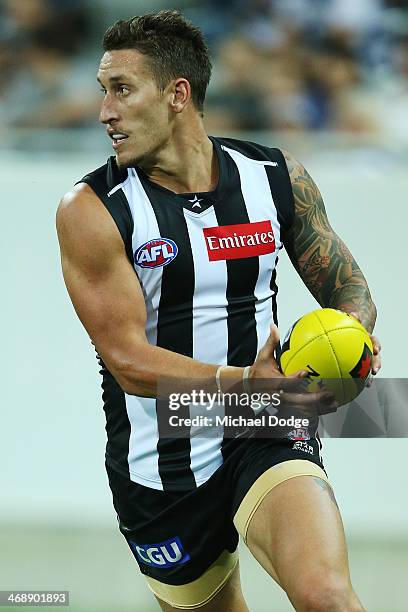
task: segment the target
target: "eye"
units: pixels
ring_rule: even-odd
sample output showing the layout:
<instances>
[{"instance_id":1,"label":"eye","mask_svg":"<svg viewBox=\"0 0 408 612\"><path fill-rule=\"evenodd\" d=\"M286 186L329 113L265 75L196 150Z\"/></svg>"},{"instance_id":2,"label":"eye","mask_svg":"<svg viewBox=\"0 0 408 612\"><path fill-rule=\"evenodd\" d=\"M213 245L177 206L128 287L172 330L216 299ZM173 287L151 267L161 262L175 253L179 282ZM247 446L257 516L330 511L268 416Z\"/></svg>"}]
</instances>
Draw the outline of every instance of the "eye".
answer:
<instances>
[{"instance_id":1,"label":"eye","mask_svg":"<svg viewBox=\"0 0 408 612\"><path fill-rule=\"evenodd\" d=\"M130 91L128 86L124 85L119 85L118 87L118 91L122 96L129 94Z\"/></svg>"},{"instance_id":2,"label":"eye","mask_svg":"<svg viewBox=\"0 0 408 612\"><path fill-rule=\"evenodd\" d=\"M107 92L107 90L105 88L101 87L100 86L100 90L105 96Z\"/></svg>"}]
</instances>

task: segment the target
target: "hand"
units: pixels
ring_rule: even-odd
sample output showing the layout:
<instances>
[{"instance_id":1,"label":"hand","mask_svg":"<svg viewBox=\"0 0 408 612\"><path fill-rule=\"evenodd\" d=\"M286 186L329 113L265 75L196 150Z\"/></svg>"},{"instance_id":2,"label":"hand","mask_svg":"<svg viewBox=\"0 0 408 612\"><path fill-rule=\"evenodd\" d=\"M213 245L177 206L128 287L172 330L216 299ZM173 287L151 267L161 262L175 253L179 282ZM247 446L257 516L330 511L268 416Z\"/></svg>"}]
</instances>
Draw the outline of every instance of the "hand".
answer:
<instances>
[{"instance_id":1,"label":"hand","mask_svg":"<svg viewBox=\"0 0 408 612\"><path fill-rule=\"evenodd\" d=\"M372 335L368 331L373 347L373 356L371 362L371 374L376 375L381 368L381 356L380 358L381 345L377 337ZM359 316L357 312L352 311L348 313L359 321L363 325Z\"/></svg>"},{"instance_id":2,"label":"hand","mask_svg":"<svg viewBox=\"0 0 408 612\"><path fill-rule=\"evenodd\" d=\"M250 384L252 392L279 392L281 400L281 407L286 406L296 409L311 411L315 414L324 414L335 411L338 407L333 392L326 390L311 392L305 391L305 384L301 381L309 378L308 370L301 370L290 376L285 376L280 370L275 357L275 351L279 343L279 334L276 325L271 325L269 338L259 353L256 360L250 369Z\"/></svg>"},{"instance_id":3,"label":"hand","mask_svg":"<svg viewBox=\"0 0 408 612\"><path fill-rule=\"evenodd\" d=\"M264 379L277 378L285 380L288 378L306 378L308 374L307 370L301 370L297 372L289 377L285 377L280 370L277 362L275 358L275 353L276 349L279 344L279 333L276 325L272 324L270 328L270 334L265 344L259 353L255 362L251 367L250 374L250 378L259 379Z\"/></svg>"}]
</instances>

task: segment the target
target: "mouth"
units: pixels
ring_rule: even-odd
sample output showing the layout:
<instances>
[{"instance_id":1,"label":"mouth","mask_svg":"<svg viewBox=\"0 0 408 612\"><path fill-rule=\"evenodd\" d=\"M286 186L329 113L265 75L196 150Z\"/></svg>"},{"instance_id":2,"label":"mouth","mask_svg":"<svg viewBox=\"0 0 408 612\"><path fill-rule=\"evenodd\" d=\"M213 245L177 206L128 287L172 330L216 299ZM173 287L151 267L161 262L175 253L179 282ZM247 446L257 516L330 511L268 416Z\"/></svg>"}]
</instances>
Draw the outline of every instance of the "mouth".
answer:
<instances>
[{"instance_id":1,"label":"mouth","mask_svg":"<svg viewBox=\"0 0 408 612\"><path fill-rule=\"evenodd\" d=\"M108 133L109 137L113 140L112 145L115 150L119 149L122 145L125 140L129 137L128 135L120 132L117 132L113 130L109 130Z\"/></svg>"}]
</instances>

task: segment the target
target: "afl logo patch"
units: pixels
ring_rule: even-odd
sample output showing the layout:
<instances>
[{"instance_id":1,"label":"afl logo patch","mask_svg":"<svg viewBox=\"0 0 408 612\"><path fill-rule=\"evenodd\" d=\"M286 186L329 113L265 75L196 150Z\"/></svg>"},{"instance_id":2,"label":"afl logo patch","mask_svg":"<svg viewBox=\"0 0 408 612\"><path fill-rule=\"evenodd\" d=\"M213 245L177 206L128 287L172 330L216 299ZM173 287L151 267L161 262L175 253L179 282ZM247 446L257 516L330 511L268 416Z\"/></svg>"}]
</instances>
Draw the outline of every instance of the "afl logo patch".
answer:
<instances>
[{"instance_id":1,"label":"afl logo patch","mask_svg":"<svg viewBox=\"0 0 408 612\"><path fill-rule=\"evenodd\" d=\"M149 241L140 246L134 254L134 260L135 264L143 268L156 268L166 266L174 260L178 253L178 248L175 242L166 238L157 238Z\"/></svg>"}]
</instances>

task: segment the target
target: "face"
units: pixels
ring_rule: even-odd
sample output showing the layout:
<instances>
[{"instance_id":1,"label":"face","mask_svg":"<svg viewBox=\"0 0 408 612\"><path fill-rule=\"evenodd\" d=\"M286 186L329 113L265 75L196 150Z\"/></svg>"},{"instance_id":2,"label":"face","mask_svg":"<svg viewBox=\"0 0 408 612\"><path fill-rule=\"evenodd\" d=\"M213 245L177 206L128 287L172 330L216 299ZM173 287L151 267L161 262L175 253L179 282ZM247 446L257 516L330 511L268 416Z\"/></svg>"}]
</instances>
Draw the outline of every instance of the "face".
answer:
<instances>
[{"instance_id":1,"label":"face","mask_svg":"<svg viewBox=\"0 0 408 612\"><path fill-rule=\"evenodd\" d=\"M103 55L97 77L104 94L100 115L100 121L105 124L115 152L118 165L124 167L154 163L154 159L169 139L171 130L170 121L170 116L166 92L160 92L149 67L148 61L144 55L132 49L108 51Z\"/></svg>"}]
</instances>

